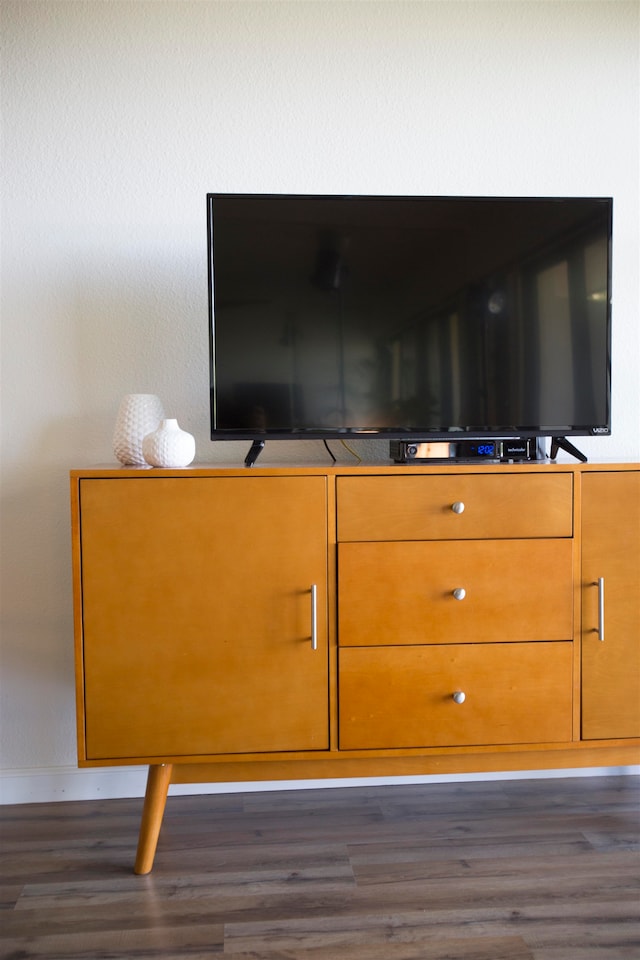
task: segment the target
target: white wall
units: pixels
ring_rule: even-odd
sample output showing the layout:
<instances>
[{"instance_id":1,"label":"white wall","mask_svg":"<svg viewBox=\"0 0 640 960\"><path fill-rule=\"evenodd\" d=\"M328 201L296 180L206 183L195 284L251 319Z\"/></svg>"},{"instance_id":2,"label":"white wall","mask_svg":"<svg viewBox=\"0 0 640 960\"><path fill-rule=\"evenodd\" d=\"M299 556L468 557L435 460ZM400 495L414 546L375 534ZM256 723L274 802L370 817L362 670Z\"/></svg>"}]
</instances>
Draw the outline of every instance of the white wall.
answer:
<instances>
[{"instance_id":1,"label":"white wall","mask_svg":"<svg viewBox=\"0 0 640 960\"><path fill-rule=\"evenodd\" d=\"M158 392L168 413L196 435L199 461L241 459L247 444L212 445L208 439L205 196L207 190L538 195L613 195L615 204L614 269L613 437L579 444L593 458L640 460L639 327L639 8L636 2L289 2L5 2L1 4L3 128L2 217L2 565L1 757L6 800L86 795L106 787L96 771L76 775L67 473L70 467L112 461L111 435L118 402L128 392ZM301 446L276 444L262 456L300 458ZM112 793L139 789L138 782L110 773ZM318 444L306 444L305 456L323 457Z\"/></svg>"}]
</instances>

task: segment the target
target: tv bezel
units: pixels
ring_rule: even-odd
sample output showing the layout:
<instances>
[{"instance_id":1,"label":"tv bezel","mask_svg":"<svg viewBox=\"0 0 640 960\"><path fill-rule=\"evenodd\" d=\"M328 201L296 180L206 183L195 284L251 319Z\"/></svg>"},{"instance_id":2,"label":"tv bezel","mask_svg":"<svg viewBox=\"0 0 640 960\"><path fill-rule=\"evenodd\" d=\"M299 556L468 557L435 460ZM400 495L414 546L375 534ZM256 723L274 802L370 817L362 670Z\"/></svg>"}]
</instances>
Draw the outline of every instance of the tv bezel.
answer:
<instances>
[{"instance_id":1,"label":"tv bezel","mask_svg":"<svg viewBox=\"0 0 640 960\"><path fill-rule=\"evenodd\" d=\"M209 358L209 380L211 440L242 440L257 443L268 440L402 440L416 442L445 441L454 442L546 437L561 438L569 436L611 436L612 260L613 198L605 196L564 195L560 196L456 195L269 193L209 192L207 196L207 247ZM333 201L366 200L407 200L480 201L489 203L493 201L556 201L587 200L607 204L607 286L606 391L607 421L602 424L517 427L496 429L470 426L439 431L400 427L362 428L222 428L214 426L216 397L215 382L216 361L215 344L213 203L217 199L283 198L316 199Z\"/></svg>"}]
</instances>

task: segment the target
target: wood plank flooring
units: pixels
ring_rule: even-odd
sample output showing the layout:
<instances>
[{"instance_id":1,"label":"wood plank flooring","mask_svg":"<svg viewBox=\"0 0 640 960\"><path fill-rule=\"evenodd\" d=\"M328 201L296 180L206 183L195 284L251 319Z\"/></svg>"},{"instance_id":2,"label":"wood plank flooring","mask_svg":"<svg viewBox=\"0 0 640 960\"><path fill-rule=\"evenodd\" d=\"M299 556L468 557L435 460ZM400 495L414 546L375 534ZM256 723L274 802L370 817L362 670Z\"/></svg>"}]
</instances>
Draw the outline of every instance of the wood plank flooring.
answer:
<instances>
[{"instance_id":1,"label":"wood plank flooring","mask_svg":"<svg viewBox=\"0 0 640 960\"><path fill-rule=\"evenodd\" d=\"M640 959L640 777L607 777L430 785L404 785L169 798L153 873L143 878L132 874L141 808L138 799L0 807L0 957L4 960L137 960L141 958L213 958L226 953L236 960L606 960Z\"/></svg>"}]
</instances>

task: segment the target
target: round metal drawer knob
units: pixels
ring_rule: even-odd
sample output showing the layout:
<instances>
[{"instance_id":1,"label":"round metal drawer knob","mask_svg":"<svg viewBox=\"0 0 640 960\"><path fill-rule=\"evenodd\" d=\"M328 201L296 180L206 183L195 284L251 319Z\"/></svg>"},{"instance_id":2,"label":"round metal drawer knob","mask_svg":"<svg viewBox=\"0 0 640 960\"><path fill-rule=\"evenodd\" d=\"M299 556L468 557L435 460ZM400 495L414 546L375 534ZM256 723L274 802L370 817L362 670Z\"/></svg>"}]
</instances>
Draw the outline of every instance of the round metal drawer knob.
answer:
<instances>
[{"instance_id":1,"label":"round metal drawer knob","mask_svg":"<svg viewBox=\"0 0 640 960\"><path fill-rule=\"evenodd\" d=\"M459 515L463 513L465 509L465 502L457 501L452 504L451 508L454 513Z\"/></svg>"},{"instance_id":2,"label":"round metal drawer knob","mask_svg":"<svg viewBox=\"0 0 640 960\"><path fill-rule=\"evenodd\" d=\"M452 696L455 703L460 704L464 703L466 699L466 694L462 691L455 691Z\"/></svg>"},{"instance_id":3,"label":"round metal drawer knob","mask_svg":"<svg viewBox=\"0 0 640 960\"><path fill-rule=\"evenodd\" d=\"M466 595L466 590L460 587L453 590L452 594L455 599L460 601L464 599Z\"/></svg>"}]
</instances>

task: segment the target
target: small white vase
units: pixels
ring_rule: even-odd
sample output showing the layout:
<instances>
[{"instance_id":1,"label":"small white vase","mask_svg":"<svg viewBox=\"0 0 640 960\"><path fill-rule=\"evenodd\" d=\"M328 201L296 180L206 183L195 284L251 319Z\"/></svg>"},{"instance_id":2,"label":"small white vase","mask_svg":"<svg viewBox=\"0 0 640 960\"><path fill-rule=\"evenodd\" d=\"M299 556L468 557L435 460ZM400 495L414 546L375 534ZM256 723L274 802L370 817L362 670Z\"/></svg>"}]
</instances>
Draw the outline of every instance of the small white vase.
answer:
<instances>
[{"instance_id":1,"label":"small white vase","mask_svg":"<svg viewBox=\"0 0 640 960\"><path fill-rule=\"evenodd\" d=\"M164 411L161 401L156 395L148 394L127 394L121 402L117 416L113 440L113 449L116 457L123 465L147 465L142 452L142 441L146 435L156 429L164 417Z\"/></svg>"},{"instance_id":2,"label":"small white vase","mask_svg":"<svg viewBox=\"0 0 640 960\"><path fill-rule=\"evenodd\" d=\"M180 428L176 419L163 419L157 429L144 437L142 444L143 455L147 463L155 467L183 467L188 465L193 461L195 454L195 440L193 436Z\"/></svg>"}]
</instances>

